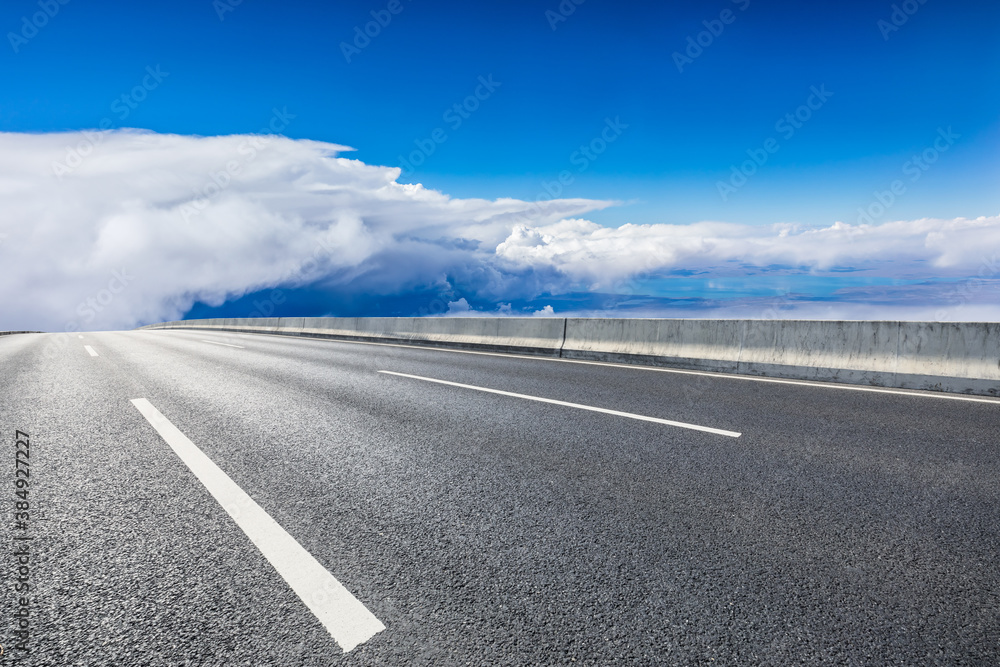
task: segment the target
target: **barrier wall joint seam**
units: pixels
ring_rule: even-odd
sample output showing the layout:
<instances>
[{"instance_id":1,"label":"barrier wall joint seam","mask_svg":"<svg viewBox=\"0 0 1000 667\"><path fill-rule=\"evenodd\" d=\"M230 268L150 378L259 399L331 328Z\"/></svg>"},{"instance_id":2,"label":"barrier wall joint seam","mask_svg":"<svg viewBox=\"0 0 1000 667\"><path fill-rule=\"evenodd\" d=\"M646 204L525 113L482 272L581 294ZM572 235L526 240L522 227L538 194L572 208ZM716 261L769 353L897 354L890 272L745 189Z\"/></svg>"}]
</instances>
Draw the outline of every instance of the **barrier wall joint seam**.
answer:
<instances>
[{"instance_id":1,"label":"barrier wall joint seam","mask_svg":"<svg viewBox=\"0 0 1000 667\"><path fill-rule=\"evenodd\" d=\"M899 383L899 363L901 355L901 344L902 322L898 321L896 323L896 351L893 368L893 386Z\"/></svg>"}]
</instances>

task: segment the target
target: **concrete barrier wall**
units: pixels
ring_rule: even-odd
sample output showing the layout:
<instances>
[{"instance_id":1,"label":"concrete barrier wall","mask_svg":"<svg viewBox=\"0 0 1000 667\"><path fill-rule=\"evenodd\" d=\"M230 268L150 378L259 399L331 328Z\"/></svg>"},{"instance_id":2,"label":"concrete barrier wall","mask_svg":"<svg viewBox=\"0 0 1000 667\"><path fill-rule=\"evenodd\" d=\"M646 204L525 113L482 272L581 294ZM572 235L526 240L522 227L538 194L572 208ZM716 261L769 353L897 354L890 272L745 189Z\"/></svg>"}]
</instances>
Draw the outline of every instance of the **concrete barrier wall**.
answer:
<instances>
[{"instance_id":1,"label":"concrete barrier wall","mask_svg":"<svg viewBox=\"0 0 1000 667\"><path fill-rule=\"evenodd\" d=\"M289 329L303 335L328 334L344 337L362 337L378 340L387 340L454 345L469 347L491 347L503 349L519 349L557 354L561 345L564 325L562 319L544 318L309 318L302 322L300 329Z\"/></svg>"},{"instance_id":2,"label":"concrete barrier wall","mask_svg":"<svg viewBox=\"0 0 1000 667\"><path fill-rule=\"evenodd\" d=\"M735 372L739 356L741 337L741 321L731 320L639 319L573 319L567 319L563 356L573 358L600 360L631 360L689 368L718 371Z\"/></svg>"},{"instance_id":3,"label":"concrete barrier wall","mask_svg":"<svg viewBox=\"0 0 1000 667\"><path fill-rule=\"evenodd\" d=\"M556 318L262 318L258 319L216 319L173 322L147 326L142 329L195 328L345 339L358 339L368 341L398 342L468 348L484 348L540 354L558 355L563 339L565 320Z\"/></svg>"},{"instance_id":4,"label":"concrete barrier wall","mask_svg":"<svg viewBox=\"0 0 1000 667\"><path fill-rule=\"evenodd\" d=\"M896 377L911 378L905 386L961 392L967 384L964 380L970 378L986 380L976 384L978 393L1000 396L1000 323L938 323L900 322Z\"/></svg>"},{"instance_id":5,"label":"concrete barrier wall","mask_svg":"<svg viewBox=\"0 0 1000 667\"><path fill-rule=\"evenodd\" d=\"M732 373L1000 396L1000 323L957 323L749 320L525 318L263 318L197 320L151 325L142 329L195 328L497 350L579 359L632 363Z\"/></svg>"}]
</instances>

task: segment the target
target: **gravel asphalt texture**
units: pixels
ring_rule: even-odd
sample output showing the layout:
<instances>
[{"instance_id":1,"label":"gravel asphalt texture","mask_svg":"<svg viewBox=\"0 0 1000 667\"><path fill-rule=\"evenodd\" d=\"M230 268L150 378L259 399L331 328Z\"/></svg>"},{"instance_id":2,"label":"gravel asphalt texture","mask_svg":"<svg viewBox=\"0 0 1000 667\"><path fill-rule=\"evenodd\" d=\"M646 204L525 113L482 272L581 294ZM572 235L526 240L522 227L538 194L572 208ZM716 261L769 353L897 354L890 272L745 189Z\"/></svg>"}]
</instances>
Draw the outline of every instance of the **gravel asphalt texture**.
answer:
<instances>
[{"instance_id":1,"label":"gravel asphalt texture","mask_svg":"<svg viewBox=\"0 0 1000 667\"><path fill-rule=\"evenodd\" d=\"M0 336L0 426L4 435L1 609L15 609L12 541L14 429L31 434L32 650L23 665L812 665L1000 665L1000 402L972 402L545 360L432 349L200 331L138 331ZM346 654L219 505L129 401L145 397L250 495L385 624L386 630ZM381 369L742 432L734 438L382 374ZM1 664L11 664L13 617L5 611L0 627Z\"/></svg>"}]
</instances>

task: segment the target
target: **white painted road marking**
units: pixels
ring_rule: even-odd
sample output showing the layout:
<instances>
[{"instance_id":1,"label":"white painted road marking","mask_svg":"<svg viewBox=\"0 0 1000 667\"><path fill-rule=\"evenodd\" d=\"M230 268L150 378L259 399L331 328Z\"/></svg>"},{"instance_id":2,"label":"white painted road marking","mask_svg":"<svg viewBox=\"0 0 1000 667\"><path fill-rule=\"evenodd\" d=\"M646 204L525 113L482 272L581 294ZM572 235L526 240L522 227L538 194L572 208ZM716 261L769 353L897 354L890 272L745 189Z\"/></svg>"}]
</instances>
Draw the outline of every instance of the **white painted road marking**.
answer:
<instances>
[{"instance_id":1,"label":"white painted road marking","mask_svg":"<svg viewBox=\"0 0 1000 667\"><path fill-rule=\"evenodd\" d=\"M405 348L453 354L465 354L523 359L539 361L602 366L633 370L701 376L723 379L806 386L827 389L857 391L901 395L915 397L985 403L1000 405L998 399L931 391L915 391L827 382L816 382L803 380L785 379L715 372L690 370L608 362L604 362L496 352L452 349L422 345L333 339L310 336L293 336L256 332L245 336L269 336L290 339L304 339L335 343ZM168 331L182 332L182 329Z\"/></svg>"},{"instance_id":2,"label":"white painted road marking","mask_svg":"<svg viewBox=\"0 0 1000 667\"><path fill-rule=\"evenodd\" d=\"M503 391L431 378L388 371L380 370L379 373L420 380L479 391L547 403L645 421L657 423L737 438L741 436L741 433L647 416L579 404L546 398Z\"/></svg>"},{"instance_id":3,"label":"white painted road marking","mask_svg":"<svg viewBox=\"0 0 1000 667\"><path fill-rule=\"evenodd\" d=\"M203 340L200 341L213 344L220 345L237 348L242 349L246 349L242 346L234 345L230 344L213 341Z\"/></svg>"},{"instance_id":4,"label":"white painted road marking","mask_svg":"<svg viewBox=\"0 0 1000 667\"><path fill-rule=\"evenodd\" d=\"M309 553L275 521L222 470L217 466L146 399L140 398L131 401L140 412L227 512L328 631L346 653L385 629L384 625Z\"/></svg>"},{"instance_id":5,"label":"white painted road marking","mask_svg":"<svg viewBox=\"0 0 1000 667\"><path fill-rule=\"evenodd\" d=\"M90 346L89 345L85 345L84 347L89 354L90 356L95 357L99 356L97 352Z\"/></svg>"}]
</instances>

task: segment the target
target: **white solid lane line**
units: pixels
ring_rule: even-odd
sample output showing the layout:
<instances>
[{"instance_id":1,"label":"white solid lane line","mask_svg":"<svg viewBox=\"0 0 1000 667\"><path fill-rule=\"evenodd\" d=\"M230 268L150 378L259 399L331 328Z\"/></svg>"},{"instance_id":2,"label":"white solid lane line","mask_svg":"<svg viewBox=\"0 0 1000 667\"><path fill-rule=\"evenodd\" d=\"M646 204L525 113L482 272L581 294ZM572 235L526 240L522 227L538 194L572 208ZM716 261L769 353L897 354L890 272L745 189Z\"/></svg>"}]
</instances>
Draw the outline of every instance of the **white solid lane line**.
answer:
<instances>
[{"instance_id":1,"label":"white solid lane line","mask_svg":"<svg viewBox=\"0 0 1000 667\"><path fill-rule=\"evenodd\" d=\"M90 346L89 345L85 345L84 347L89 354L90 356L95 357L99 356L97 352Z\"/></svg>"},{"instance_id":2,"label":"white solid lane line","mask_svg":"<svg viewBox=\"0 0 1000 667\"><path fill-rule=\"evenodd\" d=\"M328 631L346 653L385 629L384 625L309 553L192 442L143 397L131 401L140 412L227 512Z\"/></svg>"},{"instance_id":3,"label":"white solid lane line","mask_svg":"<svg viewBox=\"0 0 1000 667\"><path fill-rule=\"evenodd\" d=\"M242 349L246 349L242 346L234 345L230 344L213 341L205 340L201 340L201 342L204 342L213 344L220 345L237 348Z\"/></svg>"},{"instance_id":4,"label":"white solid lane line","mask_svg":"<svg viewBox=\"0 0 1000 667\"><path fill-rule=\"evenodd\" d=\"M645 421L657 423L737 438L742 434L737 432L669 420L574 403L493 389L396 372L380 370L379 373L414 379L490 393L569 407Z\"/></svg>"}]
</instances>

